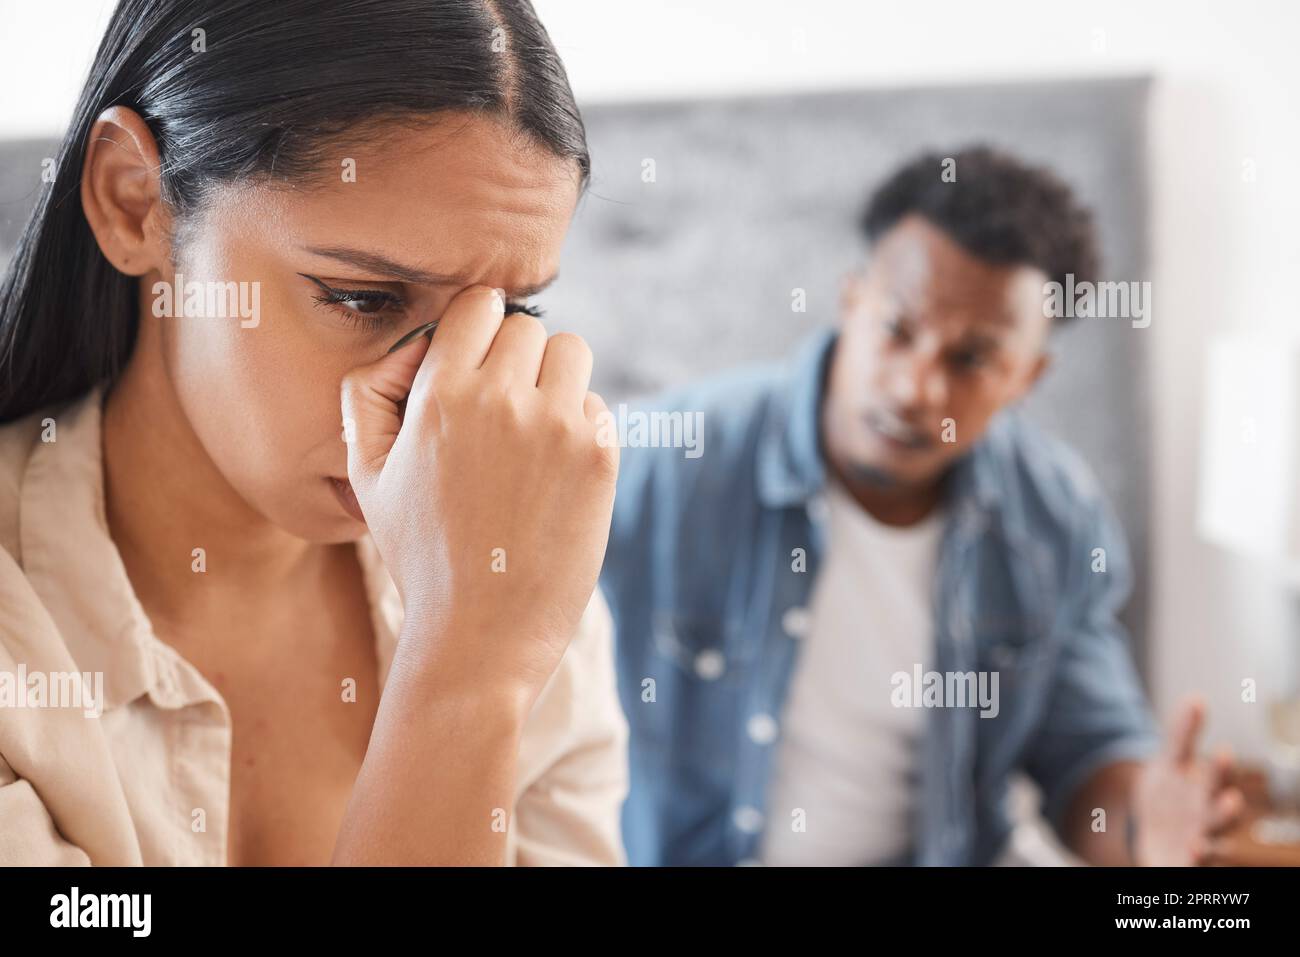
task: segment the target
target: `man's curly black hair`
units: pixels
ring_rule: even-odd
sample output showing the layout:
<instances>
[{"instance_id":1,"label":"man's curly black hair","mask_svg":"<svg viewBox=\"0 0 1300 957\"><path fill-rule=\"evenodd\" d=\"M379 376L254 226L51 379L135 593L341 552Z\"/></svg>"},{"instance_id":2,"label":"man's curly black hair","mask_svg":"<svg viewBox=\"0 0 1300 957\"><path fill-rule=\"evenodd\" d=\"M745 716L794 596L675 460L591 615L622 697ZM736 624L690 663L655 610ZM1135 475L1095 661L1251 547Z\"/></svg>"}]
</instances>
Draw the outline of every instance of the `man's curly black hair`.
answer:
<instances>
[{"instance_id":1,"label":"man's curly black hair","mask_svg":"<svg viewBox=\"0 0 1300 957\"><path fill-rule=\"evenodd\" d=\"M1066 275L1072 273L1076 282L1096 280L1099 269L1098 237L1092 213L1060 178L1045 168L1031 166L1004 152L984 146L974 146L949 154L928 153L908 162L873 193L859 222L869 241L874 242L909 213L917 213L944 232L975 257L998 265L1023 264L1039 267L1050 280L1064 284ZM955 160L955 181L945 182L942 176L947 159Z\"/></svg>"}]
</instances>

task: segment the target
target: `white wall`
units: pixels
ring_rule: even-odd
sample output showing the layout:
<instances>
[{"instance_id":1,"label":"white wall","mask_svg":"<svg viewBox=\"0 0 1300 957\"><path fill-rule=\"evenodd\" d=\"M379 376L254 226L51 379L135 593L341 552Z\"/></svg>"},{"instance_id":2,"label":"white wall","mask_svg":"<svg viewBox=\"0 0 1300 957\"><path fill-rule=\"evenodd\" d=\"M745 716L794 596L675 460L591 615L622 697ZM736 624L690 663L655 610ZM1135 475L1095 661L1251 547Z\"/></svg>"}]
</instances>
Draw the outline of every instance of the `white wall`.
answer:
<instances>
[{"instance_id":1,"label":"white wall","mask_svg":"<svg viewBox=\"0 0 1300 957\"><path fill-rule=\"evenodd\" d=\"M1293 336L1297 317L1290 286L1300 260L1300 122L1300 58L1294 53L1300 6L1285 2L1016 2L973 4L959 0L933 0L925 5L818 0L535 0L565 60L577 94L582 101L839 87L1151 72L1158 76L1151 132L1155 314L1151 325L1154 393L1153 635L1157 704L1165 712L1184 689L1202 688L1211 703L1210 735L1256 755L1263 740L1263 704L1243 705L1238 689L1245 677L1258 679L1262 697L1294 688L1298 669L1291 596L1261 568L1199 542L1193 530L1204 341L1218 330L1249 329L1280 338ZM65 121L111 5L110 0L0 0L0 34L18 38L0 59L0 137L53 133ZM1254 163L1255 181L1242 179L1246 161Z\"/></svg>"},{"instance_id":2,"label":"white wall","mask_svg":"<svg viewBox=\"0 0 1300 957\"><path fill-rule=\"evenodd\" d=\"M4 52L0 59L0 138L49 136L60 132L69 119L92 59L115 3L111 0L0 0L0 37L4 38Z\"/></svg>"}]
</instances>

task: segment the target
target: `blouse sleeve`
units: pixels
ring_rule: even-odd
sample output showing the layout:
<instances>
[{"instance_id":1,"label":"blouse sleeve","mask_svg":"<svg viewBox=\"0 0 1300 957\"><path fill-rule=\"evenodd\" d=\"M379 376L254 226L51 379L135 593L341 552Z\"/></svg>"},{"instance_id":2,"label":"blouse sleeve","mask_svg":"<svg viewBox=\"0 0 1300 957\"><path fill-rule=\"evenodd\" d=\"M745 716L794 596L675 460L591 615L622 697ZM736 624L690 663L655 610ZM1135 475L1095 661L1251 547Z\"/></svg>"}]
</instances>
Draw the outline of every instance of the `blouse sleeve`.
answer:
<instances>
[{"instance_id":1,"label":"blouse sleeve","mask_svg":"<svg viewBox=\"0 0 1300 957\"><path fill-rule=\"evenodd\" d=\"M598 588L573 640L534 714L561 733L546 736L557 741L547 756L544 768L527 786L516 803L512 830L513 862L520 866L623 866L626 862L620 827L621 808L628 789L627 748L628 727L617 696L613 657L613 621Z\"/></svg>"},{"instance_id":2,"label":"blouse sleeve","mask_svg":"<svg viewBox=\"0 0 1300 957\"><path fill-rule=\"evenodd\" d=\"M82 709L7 706L0 702L0 866L33 865L140 865L138 845L99 719L87 717ZM55 624L10 552L0 547L0 682L6 682L9 695L16 695L23 673L71 673L77 670Z\"/></svg>"}]
</instances>

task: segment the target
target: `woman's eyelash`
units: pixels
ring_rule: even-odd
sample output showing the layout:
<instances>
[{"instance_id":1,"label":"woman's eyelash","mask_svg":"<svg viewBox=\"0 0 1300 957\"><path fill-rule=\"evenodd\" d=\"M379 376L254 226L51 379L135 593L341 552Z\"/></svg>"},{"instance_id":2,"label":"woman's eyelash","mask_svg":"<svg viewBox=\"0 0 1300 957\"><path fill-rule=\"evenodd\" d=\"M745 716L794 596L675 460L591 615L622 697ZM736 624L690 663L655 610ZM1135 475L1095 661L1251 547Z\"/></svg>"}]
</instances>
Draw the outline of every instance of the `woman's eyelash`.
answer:
<instances>
[{"instance_id":1,"label":"woman's eyelash","mask_svg":"<svg viewBox=\"0 0 1300 957\"><path fill-rule=\"evenodd\" d=\"M380 328L387 323L387 313L395 309L400 309L405 303L399 295L383 290L357 290L333 288L316 277L308 274L298 273L320 287L324 294L312 296L317 304L337 307L343 318L351 323L370 329ZM377 304L380 308L369 313L347 307L348 302Z\"/></svg>"},{"instance_id":2,"label":"woman's eyelash","mask_svg":"<svg viewBox=\"0 0 1300 957\"><path fill-rule=\"evenodd\" d=\"M352 301L380 303L395 305L402 305L402 300L393 294L376 290L337 290L321 295L314 295L313 299L322 304L340 304Z\"/></svg>"},{"instance_id":3,"label":"woman's eyelash","mask_svg":"<svg viewBox=\"0 0 1300 957\"><path fill-rule=\"evenodd\" d=\"M339 306L346 319L370 328L377 328L385 323L381 313L404 306L405 302L400 296L384 290L342 289L331 287L315 276L298 273L318 285L324 291L324 295L314 295L313 299L320 305ZM539 319L546 314L541 307L519 302L507 302L504 314L522 313ZM361 302L379 304L382 308L370 314L347 308L346 302Z\"/></svg>"}]
</instances>

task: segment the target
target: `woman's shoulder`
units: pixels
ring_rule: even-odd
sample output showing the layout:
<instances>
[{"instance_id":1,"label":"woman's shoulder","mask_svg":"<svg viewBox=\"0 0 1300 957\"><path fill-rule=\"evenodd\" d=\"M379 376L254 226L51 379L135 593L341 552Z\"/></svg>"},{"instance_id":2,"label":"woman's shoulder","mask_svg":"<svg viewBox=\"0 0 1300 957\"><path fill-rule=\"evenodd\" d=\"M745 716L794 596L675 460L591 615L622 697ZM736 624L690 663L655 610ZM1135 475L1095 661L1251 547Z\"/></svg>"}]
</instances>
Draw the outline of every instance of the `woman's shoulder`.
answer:
<instances>
[{"instance_id":1,"label":"woman's shoulder","mask_svg":"<svg viewBox=\"0 0 1300 957\"><path fill-rule=\"evenodd\" d=\"M43 409L0 426L0 656L17 654L17 649L6 646L22 637L33 625L32 616L39 613L41 602L29 583L22 567L20 537L23 482L28 463L41 436L42 423L50 413Z\"/></svg>"},{"instance_id":2,"label":"woman's shoulder","mask_svg":"<svg viewBox=\"0 0 1300 957\"><path fill-rule=\"evenodd\" d=\"M32 669L75 670L69 651L47 606L20 562L15 549L7 541L0 549L0 672L14 675L19 664ZM9 487L5 485L2 530L6 538L17 538L17 517L11 521L9 513L16 511L11 506ZM9 482L7 461L0 466L5 472L0 482ZM0 447L0 454L9 451Z\"/></svg>"},{"instance_id":3,"label":"woman's shoulder","mask_svg":"<svg viewBox=\"0 0 1300 957\"><path fill-rule=\"evenodd\" d=\"M48 404L22 417L0 425L0 547L22 565L20 527L25 488L33 458L46 449L82 459L97 455L99 444L99 405L101 393L98 387L74 399Z\"/></svg>"},{"instance_id":4,"label":"woman's shoulder","mask_svg":"<svg viewBox=\"0 0 1300 957\"><path fill-rule=\"evenodd\" d=\"M36 443L41 440L42 423L49 418L48 410L42 409L0 426L0 549L8 553L16 561L20 561L19 540L19 519L23 477Z\"/></svg>"}]
</instances>

